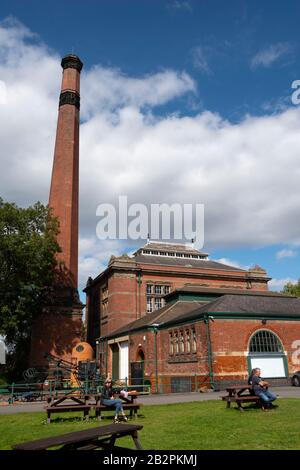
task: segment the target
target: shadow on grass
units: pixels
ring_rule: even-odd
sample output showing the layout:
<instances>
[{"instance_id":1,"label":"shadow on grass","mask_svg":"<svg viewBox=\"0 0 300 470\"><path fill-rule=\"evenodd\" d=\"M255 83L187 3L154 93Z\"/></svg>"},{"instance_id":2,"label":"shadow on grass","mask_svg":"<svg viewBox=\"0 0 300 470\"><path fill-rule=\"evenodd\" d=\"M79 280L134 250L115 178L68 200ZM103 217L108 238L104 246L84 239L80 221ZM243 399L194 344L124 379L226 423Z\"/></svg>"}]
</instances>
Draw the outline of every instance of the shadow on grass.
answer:
<instances>
[{"instance_id":1,"label":"shadow on grass","mask_svg":"<svg viewBox=\"0 0 300 470\"><path fill-rule=\"evenodd\" d=\"M100 420L98 418L94 416L90 416L88 421L84 418L80 417L59 417L51 418L51 423L47 423L47 419L43 420L42 424L49 424L47 425L62 423L87 423L85 424L92 423L100 423L98 424L105 422L105 424L113 423L114 419L114 415L110 415L112 416L102 416ZM139 419L141 418L145 418L145 415L141 414L139 414L137 419L133 418L127 417L128 419L127 423L137 424Z\"/></svg>"},{"instance_id":2,"label":"shadow on grass","mask_svg":"<svg viewBox=\"0 0 300 470\"><path fill-rule=\"evenodd\" d=\"M240 409L238 406L230 407L232 408L228 408L225 410L230 410L234 409L236 411L242 412L249 411L271 411L277 409L279 405L273 405L269 408L264 410L260 404L254 403L242 407L242 411Z\"/></svg>"}]
</instances>

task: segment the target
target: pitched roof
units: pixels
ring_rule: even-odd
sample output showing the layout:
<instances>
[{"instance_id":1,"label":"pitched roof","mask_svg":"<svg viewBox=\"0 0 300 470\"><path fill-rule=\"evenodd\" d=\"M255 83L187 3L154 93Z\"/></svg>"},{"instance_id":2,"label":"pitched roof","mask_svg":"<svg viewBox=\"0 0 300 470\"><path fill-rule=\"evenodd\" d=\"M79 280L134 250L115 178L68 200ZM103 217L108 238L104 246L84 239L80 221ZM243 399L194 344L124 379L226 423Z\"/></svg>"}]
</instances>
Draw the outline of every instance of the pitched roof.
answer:
<instances>
[{"instance_id":1,"label":"pitched roof","mask_svg":"<svg viewBox=\"0 0 300 470\"><path fill-rule=\"evenodd\" d=\"M275 297L271 296L258 296L234 295L228 294L230 295L225 295L201 308L201 313L216 313L221 312L249 314L261 314L274 316L291 315L300 315L300 299L295 297L283 296L279 296Z\"/></svg>"},{"instance_id":2,"label":"pitched roof","mask_svg":"<svg viewBox=\"0 0 300 470\"><path fill-rule=\"evenodd\" d=\"M291 296L286 294L282 294L277 292L265 290L264 291L260 291L252 289L239 288L223 287L211 287L203 286L195 284L185 284L184 286L176 289L165 296L166 300L177 294L187 294L191 293L198 294L215 294L224 295L228 294L239 295L249 295L275 297L286 297L291 298Z\"/></svg>"},{"instance_id":3,"label":"pitched roof","mask_svg":"<svg viewBox=\"0 0 300 470\"><path fill-rule=\"evenodd\" d=\"M135 253L137 253L141 251L142 250L150 250L167 252L176 253L174 252L180 253L200 255L207 256L207 253L202 252L192 246L188 244L182 244L170 243L155 241L149 241L142 247L138 249Z\"/></svg>"},{"instance_id":4,"label":"pitched roof","mask_svg":"<svg viewBox=\"0 0 300 470\"><path fill-rule=\"evenodd\" d=\"M215 261L196 259L171 257L157 256L146 255L140 254L135 255L135 262L142 264L160 265L169 266L177 266L197 268L208 269L220 270L225 271L244 272L248 272L242 269L227 265Z\"/></svg>"},{"instance_id":5,"label":"pitched roof","mask_svg":"<svg viewBox=\"0 0 300 470\"><path fill-rule=\"evenodd\" d=\"M221 314L230 315L232 318L241 316L246 318L253 317L285 317L300 318L300 298L281 296L283 297L263 296L234 295L230 294L228 295L224 295L213 301L205 303L197 309L189 311L177 316L174 320L178 323L195 320L202 318L206 315L214 315L215 313L216 318ZM171 322L166 318L162 317L160 322L166 324Z\"/></svg>"},{"instance_id":6,"label":"pitched roof","mask_svg":"<svg viewBox=\"0 0 300 470\"><path fill-rule=\"evenodd\" d=\"M113 332L110 336L116 337L126 333L151 327L153 325L160 325L165 323L166 319L169 320L175 319L178 316L186 314L196 309L199 311L199 307L203 304L196 301L178 301L166 305L162 308L151 313L147 314L141 318L132 322Z\"/></svg>"}]
</instances>

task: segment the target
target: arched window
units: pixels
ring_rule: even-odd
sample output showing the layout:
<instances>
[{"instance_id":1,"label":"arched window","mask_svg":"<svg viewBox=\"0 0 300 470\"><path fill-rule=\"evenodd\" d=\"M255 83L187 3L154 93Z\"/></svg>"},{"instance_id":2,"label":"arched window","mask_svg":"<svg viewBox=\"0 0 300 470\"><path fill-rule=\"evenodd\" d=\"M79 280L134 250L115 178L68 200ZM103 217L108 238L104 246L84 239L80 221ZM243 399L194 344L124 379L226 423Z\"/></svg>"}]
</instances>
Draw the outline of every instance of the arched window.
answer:
<instances>
[{"instance_id":1,"label":"arched window","mask_svg":"<svg viewBox=\"0 0 300 470\"><path fill-rule=\"evenodd\" d=\"M190 338L190 332L188 328L186 331L186 337L185 335L186 341L186 352L189 353L190 353L191 349Z\"/></svg>"},{"instance_id":2,"label":"arched window","mask_svg":"<svg viewBox=\"0 0 300 470\"><path fill-rule=\"evenodd\" d=\"M249 351L251 353L283 353L283 348L281 342L275 334L268 330L261 330L256 333L252 337L250 342Z\"/></svg>"},{"instance_id":3,"label":"arched window","mask_svg":"<svg viewBox=\"0 0 300 470\"><path fill-rule=\"evenodd\" d=\"M197 352L197 338L195 330L196 329L192 329L192 352L195 353Z\"/></svg>"},{"instance_id":4,"label":"arched window","mask_svg":"<svg viewBox=\"0 0 300 470\"><path fill-rule=\"evenodd\" d=\"M181 330L180 335L180 352L183 353L184 353L185 348L184 339L184 334Z\"/></svg>"},{"instance_id":5,"label":"arched window","mask_svg":"<svg viewBox=\"0 0 300 470\"><path fill-rule=\"evenodd\" d=\"M175 336L175 353L178 354L179 352L179 344L178 333L176 332L174 336Z\"/></svg>"},{"instance_id":6,"label":"arched window","mask_svg":"<svg viewBox=\"0 0 300 470\"><path fill-rule=\"evenodd\" d=\"M144 362L145 358L144 352L142 348L139 348L137 351L136 358L136 362Z\"/></svg>"}]
</instances>

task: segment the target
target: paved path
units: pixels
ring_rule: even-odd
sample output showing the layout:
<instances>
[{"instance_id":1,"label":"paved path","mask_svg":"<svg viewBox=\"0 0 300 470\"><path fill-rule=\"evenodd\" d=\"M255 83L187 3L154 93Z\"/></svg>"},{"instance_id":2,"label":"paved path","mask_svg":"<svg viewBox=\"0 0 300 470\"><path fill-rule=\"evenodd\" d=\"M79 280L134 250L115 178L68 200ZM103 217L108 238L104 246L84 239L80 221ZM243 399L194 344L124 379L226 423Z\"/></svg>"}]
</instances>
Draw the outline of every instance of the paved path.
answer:
<instances>
[{"instance_id":1,"label":"paved path","mask_svg":"<svg viewBox=\"0 0 300 470\"><path fill-rule=\"evenodd\" d=\"M139 402L148 405L169 404L211 400L220 400L220 396L226 395L226 391L220 391L222 392L192 393L180 393L151 395L147 395L139 397ZM13 414L23 412L31 412L44 411L45 402L40 403L28 403L5 406L0 406L0 414ZM300 387L273 387L272 390L281 398L300 398Z\"/></svg>"}]
</instances>

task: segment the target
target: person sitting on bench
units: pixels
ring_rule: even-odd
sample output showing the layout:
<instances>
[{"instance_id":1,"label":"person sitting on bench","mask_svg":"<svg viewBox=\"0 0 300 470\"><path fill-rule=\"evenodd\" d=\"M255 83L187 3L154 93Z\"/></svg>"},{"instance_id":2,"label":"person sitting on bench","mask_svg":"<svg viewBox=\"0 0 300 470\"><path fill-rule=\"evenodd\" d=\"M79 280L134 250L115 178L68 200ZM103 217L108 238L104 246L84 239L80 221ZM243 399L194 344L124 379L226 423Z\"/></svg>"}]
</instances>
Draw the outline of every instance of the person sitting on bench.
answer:
<instances>
[{"instance_id":1,"label":"person sitting on bench","mask_svg":"<svg viewBox=\"0 0 300 470\"><path fill-rule=\"evenodd\" d=\"M272 407L272 402L276 400L276 395L268 389L268 382L264 381L261 377L261 369L256 368L252 370L252 374L249 378L248 383L252 387L254 394L260 398L262 403L262 409L266 410Z\"/></svg>"},{"instance_id":2,"label":"person sitting on bench","mask_svg":"<svg viewBox=\"0 0 300 470\"><path fill-rule=\"evenodd\" d=\"M112 387L112 381L110 378L106 378L102 392L101 397L101 404L111 407L111 406L115 406L115 412L114 423L118 423L120 422L119 418L119 414L120 414L123 421L127 421L127 418L123 410L122 404L122 400L120 399L116 399L114 395L115 395L115 391Z\"/></svg>"}]
</instances>

